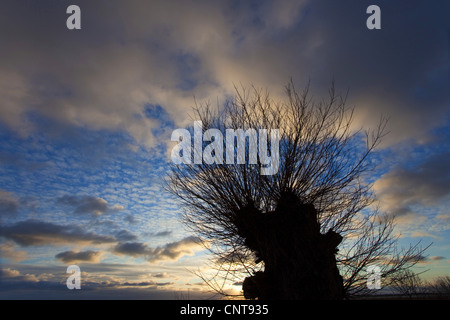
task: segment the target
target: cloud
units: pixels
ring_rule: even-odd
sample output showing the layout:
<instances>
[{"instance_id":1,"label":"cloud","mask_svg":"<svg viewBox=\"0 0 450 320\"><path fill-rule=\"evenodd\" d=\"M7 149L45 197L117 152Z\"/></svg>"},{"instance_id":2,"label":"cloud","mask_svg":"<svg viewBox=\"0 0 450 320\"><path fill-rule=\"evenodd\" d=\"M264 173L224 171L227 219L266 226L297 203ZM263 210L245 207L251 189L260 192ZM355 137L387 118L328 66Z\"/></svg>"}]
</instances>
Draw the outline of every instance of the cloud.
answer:
<instances>
[{"instance_id":1,"label":"cloud","mask_svg":"<svg viewBox=\"0 0 450 320\"><path fill-rule=\"evenodd\" d=\"M67 278L66 267L47 266L43 267L30 265L25 266L0 268L1 283L0 288L0 299L12 299L57 299L131 299L165 299L169 300L175 297L174 290L180 294L180 288L176 288L176 283L169 281L159 282L148 278L138 280L134 277L141 272L143 266L129 265L127 269L122 265L110 264L91 264L82 266L81 289L77 291L75 296L73 290L68 290L65 282ZM200 290L191 289L187 292L182 291L183 296L187 296L193 299L211 299L211 294ZM41 273L44 269L52 273Z\"/></svg>"},{"instance_id":2,"label":"cloud","mask_svg":"<svg viewBox=\"0 0 450 320\"><path fill-rule=\"evenodd\" d=\"M138 242L127 242L125 243L120 243L118 244L113 248L113 252L116 253L130 256L134 257L145 256L151 253L153 251L146 244Z\"/></svg>"},{"instance_id":3,"label":"cloud","mask_svg":"<svg viewBox=\"0 0 450 320\"><path fill-rule=\"evenodd\" d=\"M438 239L440 238L435 235L434 235L427 231L422 231L418 230L420 231L414 231L410 233L410 237L414 237L419 238L428 237Z\"/></svg>"},{"instance_id":4,"label":"cloud","mask_svg":"<svg viewBox=\"0 0 450 320\"><path fill-rule=\"evenodd\" d=\"M149 258L148 261L169 260L177 260L181 257L185 255L194 255L195 251L202 250L203 248L198 237L193 236L189 236L179 241L166 244L163 248L156 248L153 253Z\"/></svg>"},{"instance_id":5,"label":"cloud","mask_svg":"<svg viewBox=\"0 0 450 320\"><path fill-rule=\"evenodd\" d=\"M51 245L51 246L67 244L99 244L116 242L115 237L99 235L89 232L78 226L74 225L60 225L49 222L39 221L40 220L28 219L30 220L21 221L11 225L0 226L0 236L6 239L11 240L22 246L32 246Z\"/></svg>"},{"instance_id":6,"label":"cloud","mask_svg":"<svg viewBox=\"0 0 450 320\"><path fill-rule=\"evenodd\" d=\"M13 193L0 189L0 216L7 215L11 215L17 213L19 206L19 200L15 197Z\"/></svg>"},{"instance_id":7,"label":"cloud","mask_svg":"<svg viewBox=\"0 0 450 320\"><path fill-rule=\"evenodd\" d=\"M374 190L379 198L382 209L401 218L407 216L415 216L416 214L413 208L416 206L427 207L432 207L444 203L450 195L450 163L448 160L450 156L450 151L436 152L430 156L426 157L423 161L418 164L395 168L382 176L374 184ZM445 219L447 215L436 215L440 219Z\"/></svg>"},{"instance_id":8,"label":"cloud","mask_svg":"<svg viewBox=\"0 0 450 320\"><path fill-rule=\"evenodd\" d=\"M438 261L445 260L446 258L442 256L431 256L429 259L433 261Z\"/></svg>"},{"instance_id":9,"label":"cloud","mask_svg":"<svg viewBox=\"0 0 450 320\"><path fill-rule=\"evenodd\" d=\"M449 221L450 219L450 214L440 214L436 216L436 219L439 219L445 221Z\"/></svg>"},{"instance_id":10,"label":"cloud","mask_svg":"<svg viewBox=\"0 0 450 320\"><path fill-rule=\"evenodd\" d=\"M126 221L131 224L136 224L137 222L136 218L133 215L129 214L123 219Z\"/></svg>"},{"instance_id":11,"label":"cloud","mask_svg":"<svg viewBox=\"0 0 450 320\"><path fill-rule=\"evenodd\" d=\"M121 287L140 287L157 286L162 287L174 284L173 282L166 282L160 283L152 281L143 281L139 282L125 282L120 284Z\"/></svg>"},{"instance_id":12,"label":"cloud","mask_svg":"<svg viewBox=\"0 0 450 320\"><path fill-rule=\"evenodd\" d=\"M442 120L449 102L447 94L449 62L444 49L447 44L448 20L445 15L447 3L414 1L405 9L401 3L392 2L383 6L383 30L370 33L365 26L367 3L320 1L305 1L284 0L247 3L232 2L188 1L147 2L137 1L81 1L84 27L78 32L67 33L64 20L65 5L61 3L39 2L40 15L27 3L8 1L3 2L0 18L5 26L0 32L3 47L8 47L0 55L2 99L1 120L16 131L30 132L34 126L29 114L37 113L63 125L87 127L96 130L126 131L137 143L152 147L159 142L152 131L168 124L185 124L195 95L198 99L224 98L233 91L233 83L254 84L278 92L291 75L301 83L310 78L319 91L325 90L333 76L345 88L350 87L355 104L364 109L359 119L368 123L381 112L391 114L395 140L421 135ZM157 119L145 116L147 105L159 106L166 111L171 121L162 123ZM401 14L404 10L412 10L413 14ZM420 38L411 30L420 30ZM425 104L428 112L422 112Z\"/></svg>"},{"instance_id":13,"label":"cloud","mask_svg":"<svg viewBox=\"0 0 450 320\"><path fill-rule=\"evenodd\" d=\"M386 144L392 145L401 141L421 139L431 128L445 124L448 119L448 111L449 97L444 88L449 85L448 74L450 67L447 50L441 49L449 46L448 38L449 22L439 8L445 2L439 1L426 4L416 0L409 3L407 9L399 2L381 4L383 25L381 32L370 32L365 26L367 16L364 12L370 3L366 1L355 2L345 1L334 6L330 0L310 2L309 10L317 12L309 17L291 40L297 39L297 48L302 47L313 54L309 60L303 55L300 59L303 68L305 63L311 66L304 69L314 83L326 81L327 77L333 76L339 86L349 87L350 91L348 104L356 107L357 124L365 127L374 125L381 113L390 117L388 128L392 133L384 139ZM316 46L302 46L314 38L316 38ZM320 13L321 20L313 21ZM408 9L408 16L401 13ZM418 31L421 35L421 41L417 36ZM304 42L298 41L305 36ZM408 59L403 58L407 53Z\"/></svg>"},{"instance_id":14,"label":"cloud","mask_svg":"<svg viewBox=\"0 0 450 320\"><path fill-rule=\"evenodd\" d=\"M15 245L11 242L7 242L5 243L1 243L0 246L1 257L15 262L19 262L25 260L27 256L27 254L25 251L17 250Z\"/></svg>"},{"instance_id":15,"label":"cloud","mask_svg":"<svg viewBox=\"0 0 450 320\"><path fill-rule=\"evenodd\" d=\"M157 273L151 274L151 277L158 278L167 278L168 276L169 275L165 272L159 272L161 273Z\"/></svg>"},{"instance_id":16,"label":"cloud","mask_svg":"<svg viewBox=\"0 0 450 320\"><path fill-rule=\"evenodd\" d=\"M164 237L172 234L172 231L167 230L165 231L161 231L154 234L155 237Z\"/></svg>"},{"instance_id":17,"label":"cloud","mask_svg":"<svg viewBox=\"0 0 450 320\"><path fill-rule=\"evenodd\" d=\"M21 274L19 270L8 268L4 268L0 269L0 274L2 281L11 279L15 281L19 281L35 283L40 281L39 280L34 274Z\"/></svg>"},{"instance_id":18,"label":"cloud","mask_svg":"<svg viewBox=\"0 0 450 320\"><path fill-rule=\"evenodd\" d=\"M16 277L20 275L20 272L17 270L9 268L4 268L6 269L1 269L1 273L2 277Z\"/></svg>"},{"instance_id":19,"label":"cloud","mask_svg":"<svg viewBox=\"0 0 450 320\"><path fill-rule=\"evenodd\" d=\"M124 229L122 230L121 230L116 233L115 234L116 239L119 241L129 241L137 239L137 238L138 237L129 231Z\"/></svg>"},{"instance_id":20,"label":"cloud","mask_svg":"<svg viewBox=\"0 0 450 320\"><path fill-rule=\"evenodd\" d=\"M202 250L203 248L198 237L190 236L178 241L169 243L161 247L153 248L144 243L138 242L129 242L117 244L113 249L113 253L137 257L143 257L150 262L155 262L169 260L177 260L186 255L194 255L196 251Z\"/></svg>"},{"instance_id":21,"label":"cloud","mask_svg":"<svg viewBox=\"0 0 450 320\"><path fill-rule=\"evenodd\" d=\"M450 62L448 58L449 38L448 1L431 1L410 0L407 5L394 1L382 3L382 30L371 32L365 26L367 1L304 0L260 1L157 1L78 0L82 10L82 30L69 33L65 27L66 2L5 0L0 2L0 46L8 50L0 50L0 126L7 139L17 133L23 140L10 138L7 156L1 155L4 188L17 188L43 199L37 213L49 218L55 198L45 203L45 194L92 189L108 185L110 191L102 190L102 194L120 193L134 201L133 212L146 212L148 206L140 202L148 188L135 187L133 192L122 182L126 172L135 170L129 177L147 179L147 169L162 165L151 159L145 158L146 167L127 166L134 160L123 146L129 144L134 150L159 145L173 126L181 126L191 122L187 116L195 99L221 102L233 92L233 83L267 88L276 99L291 76L300 89L310 78L312 95L322 97L334 76L338 88L350 89L349 105L356 106L356 126L372 126L380 113L390 116L387 145L396 147L399 142L424 141L431 129L448 120ZM132 232L104 225L111 237L90 232L79 226L31 220L1 226L1 236L21 246L112 243L115 253L157 261L175 260L201 249L193 242L185 239L158 247L139 242ZM401 165L381 177L374 186L383 203L382 208L411 222L423 207L445 204L448 193L448 154L440 151L437 156L420 163L408 163L407 156ZM125 209L100 197L68 195L56 200L77 218L81 215L99 216ZM0 190L0 217L22 213L23 198ZM164 199L162 195L155 193L151 204L167 213L180 209ZM94 170L90 163L93 158L113 162L117 167L107 172ZM146 219L129 215L122 218L130 223L129 227L141 228ZM26 257L10 245L4 247L11 260ZM447 212L439 212L435 219L440 222L448 221ZM42 144L42 148L30 148L31 144ZM10 165L20 168L11 174ZM168 235L162 231L151 236Z\"/></svg>"},{"instance_id":22,"label":"cloud","mask_svg":"<svg viewBox=\"0 0 450 320\"><path fill-rule=\"evenodd\" d=\"M146 232L145 235L149 237L165 237L171 235L173 232L169 230L163 230L165 231L151 232Z\"/></svg>"},{"instance_id":23,"label":"cloud","mask_svg":"<svg viewBox=\"0 0 450 320\"><path fill-rule=\"evenodd\" d=\"M78 196L66 195L57 199L56 203L69 206L74 207L73 213L76 214L93 214L91 215L99 216L105 213L110 213L119 211L124 209L124 207L119 205L109 206L106 200L101 198L97 198L92 196Z\"/></svg>"},{"instance_id":24,"label":"cloud","mask_svg":"<svg viewBox=\"0 0 450 320\"><path fill-rule=\"evenodd\" d=\"M100 262L100 260L102 253L98 251L86 250L88 251L82 251L78 252L72 251L67 251L59 253L54 257L65 263L70 264L68 263L83 262L96 263Z\"/></svg>"}]
</instances>

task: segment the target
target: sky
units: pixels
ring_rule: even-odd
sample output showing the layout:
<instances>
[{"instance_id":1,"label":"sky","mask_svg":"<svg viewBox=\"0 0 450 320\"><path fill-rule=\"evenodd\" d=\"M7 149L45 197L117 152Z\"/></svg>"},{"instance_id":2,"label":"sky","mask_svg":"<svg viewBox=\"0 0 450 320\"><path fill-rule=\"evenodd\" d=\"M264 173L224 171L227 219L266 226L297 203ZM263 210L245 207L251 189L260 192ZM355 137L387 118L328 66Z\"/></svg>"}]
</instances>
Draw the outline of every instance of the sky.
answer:
<instances>
[{"instance_id":1,"label":"sky","mask_svg":"<svg viewBox=\"0 0 450 320\"><path fill-rule=\"evenodd\" d=\"M0 5L0 204L0 298L53 299L97 298L170 299L209 297L196 271L208 272L206 251L180 221L181 208L174 199L161 188L170 163L171 131L192 124L191 113L197 100L219 105L234 93L234 85L255 86L269 91L273 98L283 98L284 87L291 78L300 90L309 83L312 96L319 99L325 95L333 80L338 91L348 93L347 105L355 107L355 127L374 128L381 115L389 118L388 133L376 153L380 165L371 178L381 211L398 216L396 230L404 247L419 241L425 246L431 244L419 266L427 278L450 274L450 22L450 3L445 0L416 1L390 0L207 1L61 0L1 0ZM81 291L66 288L67 266L77 264L81 270ZM66 8L73 3L81 8L81 29L68 30ZM377 4L381 11L381 29L369 30L366 25L368 5Z\"/></svg>"}]
</instances>

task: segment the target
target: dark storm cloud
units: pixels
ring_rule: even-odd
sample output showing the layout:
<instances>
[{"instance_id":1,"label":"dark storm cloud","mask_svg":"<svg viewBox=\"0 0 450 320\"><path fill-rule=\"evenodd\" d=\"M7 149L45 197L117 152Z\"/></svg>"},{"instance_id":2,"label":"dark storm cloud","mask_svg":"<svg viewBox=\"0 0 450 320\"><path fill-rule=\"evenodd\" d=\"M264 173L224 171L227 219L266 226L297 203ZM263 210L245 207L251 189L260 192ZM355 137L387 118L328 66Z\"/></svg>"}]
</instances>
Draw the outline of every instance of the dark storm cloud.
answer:
<instances>
[{"instance_id":1,"label":"dark storm cloud","mask_svg":"<svg viewBox=\"0 0 450 320\"><path fill-rule=\"evenodd\" d=\"M450 26L448 15L450 3L443 1L378 1L381 10L382 30L368 30L365 26L367 15L364 10L372 3L368 1L309 1L308 17L294 30L290 33L289 40L283 43L281 49L289 56L286 60L302 69L304 75L311 78L312 88L319 87L334 77L338 87L350 90L349 104L356 105L357 114L362 125L373 125L377 118L382 113L390 117L389 128L392 132L386 139L395 142L412 137L417 138L435 126L445 124L450 98L448 92L450 85L450 67L448 33ZM297 61L294 57L298 52L300 55Z\"/></svg>"},{"instance_id":2,"label":"dark storm cloud","mask_svg":"<svg viewBox=\"0 0 450 320\"><path fill-rule=\"evenodd\" d=\"M0 236L6 239L11 240L22 246L58 245L67 244L85 244L89 243L94 244L111 243L117 240L113 237L100 235L85 231L81 227L74 225L60 225L48 222L30 219L9 225L0 226Z\"/></svg>"},{"instance_id":3,"label":"dark storm cloud","mask_svg":"<svg viewBox=\"0 0 450 320\"><path fill-rule=\"evenodd\" d=\"M450 163L448 160L450 156L450 151L444 151L433 154L417 165L414 165L409 168L396 168L382 176L374 185L374 189L381 201L382 207L388 212L400 217L405 215L414 214L412 207L416 205L428 207L433 207L450 196Z\"/></svg>"},{"instance_id":4,"label":"dark storm cloud","mask_svg":"<svg viewBox=\"0 0 450 320\"><path fill-rule=\"evenodd\" d=\"M381 112L391 117L391 143L410 138L418 139L431 128L444 123L450 100L448 95L450 63L448 1L380 1L382 30L368 30L366 26L366 9L373 2L349 0L285 1L236 2L182 1L149 2L145 1L78 1L82 10L82 30L71 32L65 27L67 2L43 1L36 2L6 1L1 4L0 17L5 27L0 30L1 46L10 49L0 52L0 94L3 100L1 120L19 131L30 130L23 122L29 112L36 112L62 124L83 125L95 129L125 130L139 143L155 145L155 132L162 132L165 125L185 122L194 96L200 99L221 98L233 92L233 82L270 88L275 94L291 77L302 88L310 78L313 92L323 94L334 77L339 88L350 89L349 103L357 105L359 125L371 125ZM165 119L149 117L147 106L160 106Z\"/></svg>"}]
</instances>

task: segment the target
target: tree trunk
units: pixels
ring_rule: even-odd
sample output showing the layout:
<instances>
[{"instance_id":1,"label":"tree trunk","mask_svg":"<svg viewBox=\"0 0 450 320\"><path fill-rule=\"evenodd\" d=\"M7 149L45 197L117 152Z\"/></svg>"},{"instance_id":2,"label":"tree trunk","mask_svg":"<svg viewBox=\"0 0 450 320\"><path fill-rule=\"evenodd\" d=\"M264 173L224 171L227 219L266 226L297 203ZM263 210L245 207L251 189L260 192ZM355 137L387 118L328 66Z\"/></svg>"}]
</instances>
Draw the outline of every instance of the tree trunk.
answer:
<instances>
[{"instance_id":1,"label":"tree trunk","mask_svg":"<svg viewBox=\"0 0 450 320\"><path fill-rule=\"evenodd\" d=\"M240 236L244 238L247 246L254 251L258 261L264 261L264 272L259 272L245 279L243 285L244 297L251 299L340 299L344 298L343 281L336 265L335 255L337 246L343 240L340 235L330 230L325 234L321 234L317 216L317 212L312 204L303 204L298 197L290 193L286 193L281 196L275 211L268 213L262 213L251 205L239 212L236 216L236 224Z\"/></svg>"}]
</instances>

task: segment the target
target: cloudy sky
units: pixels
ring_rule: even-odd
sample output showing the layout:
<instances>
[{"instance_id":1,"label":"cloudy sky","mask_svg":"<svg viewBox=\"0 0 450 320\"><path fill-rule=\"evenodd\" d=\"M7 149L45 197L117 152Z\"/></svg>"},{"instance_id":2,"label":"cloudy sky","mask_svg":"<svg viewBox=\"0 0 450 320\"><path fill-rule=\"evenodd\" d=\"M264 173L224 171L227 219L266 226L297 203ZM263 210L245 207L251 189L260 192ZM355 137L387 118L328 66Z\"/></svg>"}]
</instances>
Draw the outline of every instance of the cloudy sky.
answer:
<instances>
[{"instance_id":1,"label":"cloudy sky","mask_svg":"<svg viewBox=\"0 0 450 320\"><path fill-rule=\"evenodd\" d=\"M377 153L381 164L373 178L382 211L399 216L397 230L404 246L421 240L424 245L432 243L422 264L428 277L450 274L450 3L445 0L417 1L390 0L206 1L160 1L110 0L106 1L2 0L0 6L0 192L1 298L15 297L38 298L176 298L200 295L205 286L192 272L206 267L207 256L194 235L187 232L179 221L180 206L160 187L168 166L171 130L191 124L189 114L196 101L220 102L232 95L234 84L251 85L267 89L275 97L281 96L283 87L291 77L300 90L309 82L314 97L324 96L333 78L339 91L349 92L348 105L356 107L356 127L372 128L382 114L389 117L388 134ZM82 272L82 290L75 291L66 289L66 267L71 264L79 265ZM381 30L368 30L366 7L376 3L381 9ZM75 3L81 8L81 30L68 30L66 8Z\"/></svg>"}]
</instances>

